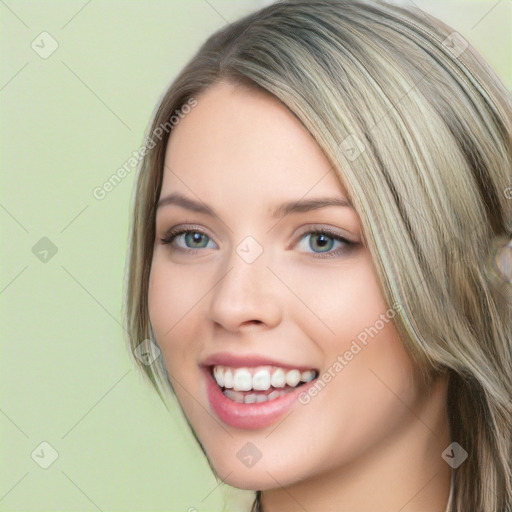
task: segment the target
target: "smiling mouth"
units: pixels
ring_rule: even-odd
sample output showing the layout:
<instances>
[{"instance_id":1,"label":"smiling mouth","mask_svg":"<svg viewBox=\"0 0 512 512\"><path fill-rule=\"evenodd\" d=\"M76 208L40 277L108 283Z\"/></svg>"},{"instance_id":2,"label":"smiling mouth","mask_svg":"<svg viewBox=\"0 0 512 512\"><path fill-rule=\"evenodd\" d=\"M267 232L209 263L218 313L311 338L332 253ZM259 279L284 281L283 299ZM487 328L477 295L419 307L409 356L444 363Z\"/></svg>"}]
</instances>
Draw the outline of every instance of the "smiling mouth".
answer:
<instances>
[{"instance_id":1,"label":"smiling mouth","mask_svg":"<svg viewBox=\"0 0 512 512\"><path fill-rule=\"evenodd\" d=\"M287 369L275 366L240 367L236 368L217 365L209 367L212 376L226 398L238 403L249 404L272 401L293 391L318 377L319 372L314 369L302 371L298 369Z\"/></svg>"}]
</instances>

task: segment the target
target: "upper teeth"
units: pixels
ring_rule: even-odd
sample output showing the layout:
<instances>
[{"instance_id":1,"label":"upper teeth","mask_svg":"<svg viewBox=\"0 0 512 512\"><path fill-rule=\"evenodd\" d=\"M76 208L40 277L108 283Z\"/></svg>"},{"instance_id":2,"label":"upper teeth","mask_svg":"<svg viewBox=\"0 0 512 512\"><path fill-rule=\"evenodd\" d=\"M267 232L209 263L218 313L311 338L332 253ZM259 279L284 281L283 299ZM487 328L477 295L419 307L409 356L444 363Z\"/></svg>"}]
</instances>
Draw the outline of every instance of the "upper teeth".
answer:
<instances>
[{"instance_id":1,"label":"upper teeth","mask_svg":"<svg viewBox=\"0 0 512 512\"><path fill-rule=\"evenodd\" d=\"M266 366L261 366L253 368L232 368L220 366L213 367L213 374L216 381L220 387L231 388L237 391L263 390L268 390L271 386L275 388L282 388L286 385L293 387L297 386L299 382L310 382L315 376L316 371L312 370L302 371L295 369L286 371L282 368Z\"/></svg>"}]
</instances>

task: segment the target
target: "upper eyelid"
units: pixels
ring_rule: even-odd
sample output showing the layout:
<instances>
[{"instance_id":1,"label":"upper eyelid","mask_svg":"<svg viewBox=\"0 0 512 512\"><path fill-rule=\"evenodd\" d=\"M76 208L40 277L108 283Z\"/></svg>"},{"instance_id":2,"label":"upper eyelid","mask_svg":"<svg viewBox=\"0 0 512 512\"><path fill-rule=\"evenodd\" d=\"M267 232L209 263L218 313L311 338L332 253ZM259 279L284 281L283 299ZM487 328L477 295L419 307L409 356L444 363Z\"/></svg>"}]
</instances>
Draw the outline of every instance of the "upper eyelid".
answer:
<instances>
[{"instance_id":1,"label":"upper eyelid","mask_svg":"<svg viewBox=\"0 0 512 512\"><path fill-rule=\"evenodd\" d=\"M347 230L339 226L339 221L331 224L327 221L323 221L317 222L311 221L309 222L301 222L301 226L295 229L324 229L341 230L342 232L346 232L349 237L350 235ZM187 230L191 230L195 228L199 228L201 230L210 230L204 227L201 223L192 220L188 221L186 217L184 220L175 224L167 221L162 221L163 226L164 225L168 224L172 226L163 230L165 231L169 231L172 229L182 228Z\"/></svg>"},{"instance_id":2,"label":"upper eyelid","mask_svg":"<svg viewBox=\"0 0 512 512\"><path fill-rule=\"evenodd\" d=\"M324 231L330 231L338 236L349 238L350 237L356 237L345 230L339 227L327 224L327 223L310 223L297 228L299 230L304 234L311 232ZM196 230L205 234L212 238L207 232L211 231L197 223L184 221L164 230L164 235L172 231L192 231ZM341 230L341 234L337 232Z\"/></svg>"}]
</instances>

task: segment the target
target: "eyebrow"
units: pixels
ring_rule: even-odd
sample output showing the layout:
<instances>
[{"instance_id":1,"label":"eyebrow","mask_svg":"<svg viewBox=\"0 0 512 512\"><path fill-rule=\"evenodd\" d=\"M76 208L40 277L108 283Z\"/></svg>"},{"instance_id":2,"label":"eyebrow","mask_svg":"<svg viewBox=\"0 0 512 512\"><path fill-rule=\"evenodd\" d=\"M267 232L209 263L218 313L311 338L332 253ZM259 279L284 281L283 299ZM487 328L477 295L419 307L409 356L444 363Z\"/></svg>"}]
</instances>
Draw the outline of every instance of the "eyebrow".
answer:
<instances>
[{"instance_id":1,"label":"eyebrow","mask_svg":"<svg viewBox=\"0 0 512 512\"><path fill-rule=\"evenodd\" d=\"M270 211L271 218L276 219L295 213L302 213L326 207L332 206L353 208L348 199L341 197L324 197L314 199L289 201L282 204ZM192 211L208 215L216 218L220 218L218 214L210 207L204 203L186 197L179 193L173 193L160 199L156 206L156 210L164 206L173 204Z\"/></svg>"}]
</instances>

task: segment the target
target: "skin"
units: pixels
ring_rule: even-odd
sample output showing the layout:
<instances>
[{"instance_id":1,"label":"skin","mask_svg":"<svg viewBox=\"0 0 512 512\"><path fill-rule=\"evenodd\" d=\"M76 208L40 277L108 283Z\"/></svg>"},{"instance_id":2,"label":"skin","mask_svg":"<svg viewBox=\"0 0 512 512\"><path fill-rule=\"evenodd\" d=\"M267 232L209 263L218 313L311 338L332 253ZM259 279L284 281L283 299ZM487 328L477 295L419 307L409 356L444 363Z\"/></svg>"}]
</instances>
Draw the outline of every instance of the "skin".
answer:
<instances>
[{"instance_id":1,"label":"skin","mask_svg":"<svg viewBox=\"0 0 512 512\"><path fill-rule=\"evenodd\" d=\"M324 197L349 198L319 146L295 117L278 100L268 94L218 82L198 97L198 105L173 129L167 147L161 199L174 191L207 204L217 212L219 219L172 204L157 209L155 243L149 283L149 310L151 323L179 402L218 475L228 484L245 489L264 489L262 502L265 512L298 510L352 512L443 512L449 495L450 469L440 455L450 443L445 407L447 379L439 378L427 390L417 387L413 365L390 320L306 406L297 402L281 422L260 430L240 430L222 423L210 408L199 363L207 356L222 351L244 354L262 354L284 362L309 366L326 373L357 337L391 308L385 301L370 254L364 244L360 219L352 207L331 206L272 220L268 211L285 201ZM250 265L236 253L236 247L249 235L264 249L261 255ZM170 228L177 226L192 230L199 228L208 236L196 240L179 235L172 246L161 242ZM263 454L260 460L248 469L235 455L249 441ZM355 244L352 248L329 237L322 247L312 229L328 228Z\"/></svg>"}]
</instances>

